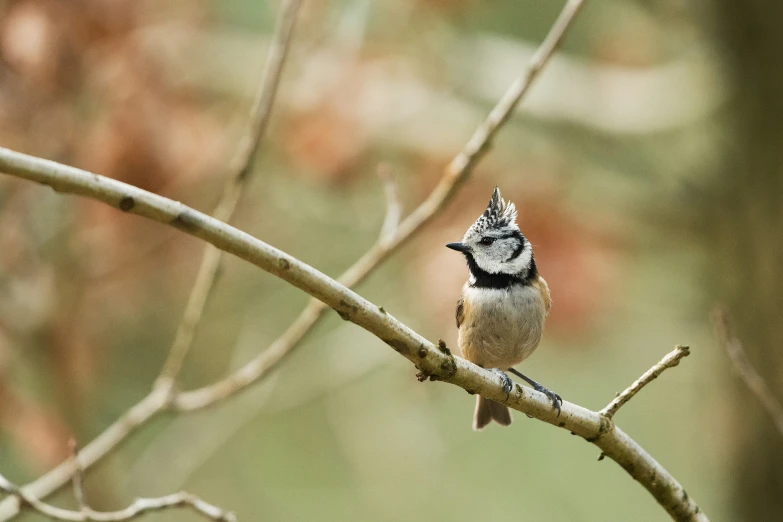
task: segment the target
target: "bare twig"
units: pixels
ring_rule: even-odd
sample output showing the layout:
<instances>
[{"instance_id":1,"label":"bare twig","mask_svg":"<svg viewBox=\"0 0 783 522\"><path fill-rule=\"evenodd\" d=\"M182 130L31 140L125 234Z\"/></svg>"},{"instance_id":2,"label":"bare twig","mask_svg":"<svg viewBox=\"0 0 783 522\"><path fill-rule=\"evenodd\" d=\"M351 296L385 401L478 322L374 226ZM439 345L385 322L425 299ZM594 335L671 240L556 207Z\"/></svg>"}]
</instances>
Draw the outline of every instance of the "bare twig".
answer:
<instances>
[{"instance_id":1,"label":"bare twig","mask_svg":"<svg viewBox=\"0 0 783 522\"><path fill-rule=\"evenodd\" d=\"M599 413L611 419L621 407L634 397L642 388L654 380L667 369L678 365L681 359L690 354L689 347L678 345L673 351L669 353L647 371L629 387L621 393L605 407Z\"/></svg>"},{"instance_id":2,"label":"bare twig","mask_svg":"<svg viewBox=\"0 0 783 522\"><path fill-rule=\"evenodd\" d=\"M574 19L584 4L584 0L568 0L545 39L533 55L527 68L521 76L517 78L488 116L485 121L476 131L461 153L451 163L448 170L457 176L464 171L470 171L486 150L497 132L510 116L522 98L527 92L538 75L562 41Z\"/></svg>"},{"instance_id":3,"label":"bare twig","mask_svg":"<svg viewBox=\"0 0 783 522\"><path fill-rule=\"evenodd\" d=\"M84 513L88 512L89 508L87 504L83 486L83 471L78 461L78 450L75 440L71 439L69 443L69 448L71 452L71 460L74 471L73 474L72 481L74 497L79 508L79 512Z\"/></svg>"},{"instance_id":4,"label":"bare twig","mask_svg":"<svg viewBox=\"0 0 783 522\"><path fill-rule=\"evenodd\" d=\"M441 381L457 385L470 392L475 393L572 432L597 445L606 456L614 460L650 492L663 508L677 521L707 521L707 517L674 477L637 443L615 425L609 417L568 402L562 402L560 416L551 408L548 396L517 384L510 393L505 392L496 373L479 367L465 360L443 351L386 312L339 283L299 260L233 227L179 203L118 181L74 168L0 148L0 171L50 186L60 192L84 195L122 209L174 227L193 236L198 237L279 277L325 303L343 317L372 333L412 362L421 370ZM7 505L5 501L0 506L0 521L18 512L18 505ZM148 417L161 409L153 407L144 412ZM110 439L115 445L123 439Z\"/></svg>"},{"instance_id":5,"label":"bare twig","mask_svg":"<svg viewBox=\"0 0 783 522\"><path fill-rule=\"evenodd\" d=\"M182 411L193 411L209 407L235 394L260 380L279 364L300 342L330 307L317 299L312 299L305 308L282 335L275 340L268 348L229 376L214 383L195 390L179 392L172 400L172 408ZM397 235L401 205L398 198L396 185L391 173L382 165L379 169L379 176L384 185L386 201L386 212L383 226L376 242L371 249L341 276L338 281L347 287L353 287L366 277L385 257L399 240Z\"/></svg>"},{"instance_id":6,"label":"bare twig","mask_svg":"<svg viewBox=\"0 0 783 522\"><path fill-rule=\"evenodd\" d=\"M164 410L168 402L168 393L164 390L155 390L133 406L92 441L80 450L77 457L79 466L83 469L87 469L100 459L112 451L139 427ZM68 483L75 472L73 459L68 459L31 483L26 485L21 489L33 498L42 498ZM0 521L8 520L19 512L21 501L19 496L14 496L0 502Z\"/></svg>"},{"instance_id":7,"label":"bare twig","mask_svg":"<svg viewBox=\"0 0 783 522\"><path fill-rule=\"evenodd\" d=\"M754 368L741 342L734 333L730 314L726 308L717 305L712 313L713 325L717 338L726 351L733 365L735 372L754 395L771 419L779 433L783 436L783 406L774 394L765 381Z\"/></svg>"},{"instance_id":8,"label":"bare twig","mask_svg":"<svg viewBox=\"0 0 783 522\"><path fill-rule=\"evenodd\" d=\"M292 37L300 0L286 0L280 11L266 63L246 128L240 139L237 151L228 168L228 175L222 196L213 214L215 218L226 222L230 221L247 183L253 162L270 119L283 68ZM211 245L207 246L171 349L156 384L163 389L170 389L174 384L192 344L196 328L202 317L205 306L215 282L223 253Z\"/></svg>"},{"instance_id":9,"label":"bare twig","mask_svg":"<svg viewBox=\"0 0 783 522\"><path fill-rule=\"evenodd\" d=\"M20 500L22 505L37 512L42 515L57 521L92 522L119 522L128 521L149 513L166 509L186 507L198 513L209 520L224 522L237 522L236 516L204 501L196 496L185 492L181 492L157 498L139 498L126 508L118 511L104 512L94 510L83 504L78 512L50 505L28 494L0 475L0 491Z\"/></svg>"},{"instance_id":10,"label":"bare twig","mask_svg":"<svg viewBox=\"0 0 783 522\"><path fill-rule=\"evenodd\" d=\"M386 212L383 224L381 228L380 237L381 241L392 241L402 215L402 205L400 201L397 186L391 168L385 164L381 164L378 168L378 175L383 184L386 202Z\"/></svg>"},{"instance_id":11,"label":"bare twig","mask_svg":"<svg viewBox=\"0 0 783 522\"><path fill-rule=\"evenodd\" d=\"M172 399L172 408L181 411L192 411L206 408L232 396L247 387L259 381L280 363L300 342L330 307L318 299L312 299L305 308L281 336L276 339L269 347L232 374L214 383L195 390L178 392ZM364 256L338 278L338 282L349 288L355 286L380 264L399 239L397 235L399 217L401 208L392 174L382 165L379 169L379 175L384 185L386 200L386 212L383 226L376 242Z\"/></svg>"}]
</instances>

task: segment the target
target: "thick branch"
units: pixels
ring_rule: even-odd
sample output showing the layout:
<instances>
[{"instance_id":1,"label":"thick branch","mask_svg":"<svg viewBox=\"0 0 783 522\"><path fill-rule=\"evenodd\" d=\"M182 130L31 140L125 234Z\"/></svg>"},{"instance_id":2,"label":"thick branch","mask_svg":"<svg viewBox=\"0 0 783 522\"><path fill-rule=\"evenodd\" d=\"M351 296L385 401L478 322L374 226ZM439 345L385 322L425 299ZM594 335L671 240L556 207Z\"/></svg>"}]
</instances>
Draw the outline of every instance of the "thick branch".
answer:
<instances>
[{"instance_id":1,"label":"thick branch","mask_svg":"<svg viewBox=\"0 0 783 522\"><path fill-rule=\"evenodd\" d=\"M120 182L74 168L0 148L0 170L14 175L50 186L60 192L84 195L111 205L124 211L134 213L169 225L208 242L249 262L285 280L335 309L342 317L355 323L381 339L423 371L443 381L457 385L472 393L477 393L544 421L569 430L595 444L609 457L617 462L649 491L674 519L680 521L707 521L706 517L673 476L607 417L564 401L560 417L554 412L548 399L543 393L516 385L509 395L504 392L498 375L440 349L386 312L339 283L299 260L237 229L179 203Z\"/></svg>"},{"instance_id":2,"label":"thick branch","mask_svg":"<svg viewBox=\"0 0 783 522\"><path fill-rule=\"evenodd\" d=\"M238 149L229 166L228 177L224 190L213 215L217 219L228 222L233 215L239 200L247 184L253 162L270 119L278 87L292 36L297 14L301 0L287 0L281 8L264 70L246 129L240 139ZM198 272L173 344L156 385L168 390L173 386L191 346L196 328L202 316L207 301L215 282L222 257L222 251L207 244Z\"/></svg>"},{"instance_id":3,"label":"thick branch","mask_svg":"<svg viewBox=\"0 0 783 522\"><path fill-rule=\"evenodd\" d=\"M689 347L677 345L674 350L665 356L656 364L647 371L629 387L621 393L604 408L599 413L611 419L621 407L631 399L645 386L654 380L667 369L678 365L681 359L689 354Z\"/></svg>"},{"instance_id":4,"label":"thick branch","mask_svg":"<svg viewBox=\"0 0 783 522\"><path fill-rule=\"evenodd\" d=\"M716 307L713 312L713 323L716 336L726 351L733 365L735 372L754 395L767 413L781 435L783 435L783 406L766 383L753 366L744 349L741 341L733 334L730 314L725 308Z\"/></svg>"}]
</instances>

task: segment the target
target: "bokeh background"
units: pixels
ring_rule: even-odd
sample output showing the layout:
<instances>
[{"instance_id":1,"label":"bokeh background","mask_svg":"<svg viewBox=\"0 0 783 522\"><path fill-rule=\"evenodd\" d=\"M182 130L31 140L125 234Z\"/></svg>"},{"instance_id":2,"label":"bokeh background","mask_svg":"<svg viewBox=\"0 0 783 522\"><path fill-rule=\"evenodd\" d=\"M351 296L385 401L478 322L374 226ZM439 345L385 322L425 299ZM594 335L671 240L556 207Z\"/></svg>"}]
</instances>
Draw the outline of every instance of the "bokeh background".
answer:
<instances>
[{"instance_id":1,"label":"bokeh background","mask_svg":"<svg viewBox=\"0 0 783 522\"><path fill-rule=\"evenodd\" d=\"M457 342L452 312L467 271L462 258L442 246L457 239L480 213L496 183L520 210L520 226L535 246L538 265L551 286L554 304L543 343L523 369L570 401L598 410L677 343L691 345L692 356L651 385L618 414L616 421L678 478L714 521L780 521L783 513L783 439L736 377L711 331L708 313L717 301L729 305L751 360L780 398L783 394L783 82L781 63L783 4L771 1L589 1L559 52L478 169L442 215L380 268L358 291L429 338ZM371 335L331 314L273 376L246 393L208 412L158 419L140 431L87 475L87 495L95 508L115 509L137 496L159 496L184 488L238 514L241 520L433 520L660 521L668 518L647 492L585 441L518 413L512 428L471 432L473 398L449 385L415 382L413 366ZM383 217L383 192L374 172L381 161L393 166L407 211L418 204L545 35L562 5L548 0L306 0L271 125L234 224L335 277L373 243ZM210 212L216 202L260 74L279 3L250 0L139 1L135 0L9 0L0 2L0 145L117 178ZM65 197L30 183L0 175L0 468L18 484L35 478L68 456L68 438L87 443L148 391L170 346L204 246L179 232L84 199ZM243 262L228 258L181 379L185 389L212 381L266 348L307 302L303 293ZM192 513L167 511L148 520L197 520ZM69 492L52 500L73 507Z\"/></svg>"}]
</instances>

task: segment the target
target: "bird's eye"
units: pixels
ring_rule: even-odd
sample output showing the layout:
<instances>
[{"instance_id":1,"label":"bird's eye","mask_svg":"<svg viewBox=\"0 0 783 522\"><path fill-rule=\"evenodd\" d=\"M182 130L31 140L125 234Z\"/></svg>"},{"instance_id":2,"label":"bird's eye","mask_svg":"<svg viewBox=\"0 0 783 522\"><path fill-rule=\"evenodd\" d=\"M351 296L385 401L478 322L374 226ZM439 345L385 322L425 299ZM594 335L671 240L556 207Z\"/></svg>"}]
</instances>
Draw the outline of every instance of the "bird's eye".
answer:
<instances>
[{"instance_id":1,"label":"bird's eye","mask_svg":"<svg viewBox=\"0 0 783 522\"><path fill-rule=\"evenodd\" d=\"M480 239L480 244L487 246L492 245L495 240L495 238L487 237L482 237L481 241Z\"/></svg>"}]
</instances>

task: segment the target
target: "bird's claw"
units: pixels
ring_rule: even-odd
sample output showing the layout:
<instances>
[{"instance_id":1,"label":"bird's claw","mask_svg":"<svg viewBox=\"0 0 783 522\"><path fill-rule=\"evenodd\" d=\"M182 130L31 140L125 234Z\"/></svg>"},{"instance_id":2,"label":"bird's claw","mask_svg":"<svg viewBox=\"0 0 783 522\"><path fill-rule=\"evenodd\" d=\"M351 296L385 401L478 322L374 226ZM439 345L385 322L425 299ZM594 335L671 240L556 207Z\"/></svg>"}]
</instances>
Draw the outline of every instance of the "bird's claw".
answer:
<instances>
[{"instance_id":1,"label":"bird's claw","mask_svg":"<svg viewBox=\"0 0 783 522\"><path fill-rule=\"evenodd\" d=\"M561 412L562 398L556 393L539 384L533 387L538 391L544 393L552 402L553 408L557 409L558 418Z\"/></svg>"},{"instance_id":2,"label":"bird's claw","mask_svg":"<svg viewBox=\"0 0 783 522\"><path fill-rule=\"evenodd\" d=\"M492 370L499 374L502 380L503 391L505 392L508 398L513 388L513 383L509 376L504 372L497 368L495 368Z\"/></svg>"}]
</instances>

